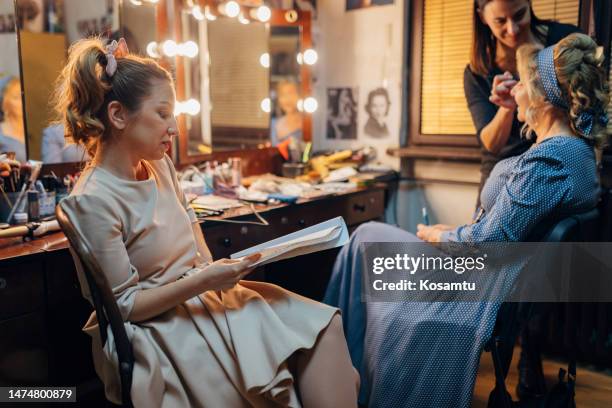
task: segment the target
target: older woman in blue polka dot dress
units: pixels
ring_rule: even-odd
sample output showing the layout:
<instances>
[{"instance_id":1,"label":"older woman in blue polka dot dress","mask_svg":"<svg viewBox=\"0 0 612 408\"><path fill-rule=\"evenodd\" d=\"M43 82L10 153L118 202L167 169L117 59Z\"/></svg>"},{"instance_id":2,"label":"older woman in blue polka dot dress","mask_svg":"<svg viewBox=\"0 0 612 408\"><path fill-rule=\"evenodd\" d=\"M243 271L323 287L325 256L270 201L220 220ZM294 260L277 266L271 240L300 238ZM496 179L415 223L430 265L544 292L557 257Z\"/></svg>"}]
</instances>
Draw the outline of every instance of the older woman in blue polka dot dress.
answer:
<instances>
[{"instance_id":1,"label":"older woman in blue polka dot dress","mask_svg":"<svg viewBox=\"0 0 612 408\"><path fill-rule=\"evenodd\" d=\"M518 106L518 119L526 123L523 133L526 137L535 137L535 144L522 155L499 161L481 192L481 209L471 224L457 227L419 225L416 236L387 224L369 223L358 228L337 258L325 299L327 303L341 308L353 364L360 370L362 381L360 402L370 407L467 407L471 405L473 387L484 342L490 337L500 303L489 302L471 303L361 302L361 274L363 270L360 242L492 242L537 241L560 219L595 208L600 193L593 147L603 143L606 119L607 95L601 56L593 40L583 34L572 34L555 45L541 50L533 46L525 46L518 50L518 67L521 79L512 92Z\"/></svg>"}]
</instances>

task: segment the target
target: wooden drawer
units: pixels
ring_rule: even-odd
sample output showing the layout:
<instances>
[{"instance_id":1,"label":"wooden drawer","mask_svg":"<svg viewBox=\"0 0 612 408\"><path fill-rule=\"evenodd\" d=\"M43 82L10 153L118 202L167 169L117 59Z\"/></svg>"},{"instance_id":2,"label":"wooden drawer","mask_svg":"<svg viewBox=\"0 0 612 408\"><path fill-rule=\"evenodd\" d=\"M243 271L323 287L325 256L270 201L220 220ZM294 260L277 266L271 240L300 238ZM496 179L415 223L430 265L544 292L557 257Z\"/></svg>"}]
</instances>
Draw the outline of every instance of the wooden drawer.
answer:
<instances>
[{"instance_id":1,"label":"wooden drawer","mask_svg":"<svg viewBox=\"0 0 612 408\"><path fill-rule=\"evenodd\" d=\"M83 300L74 262L70 253L67 249L66 251L59 251L48 255L45 264L45 273L47 285L48 307L62 307L67 304Z\"/></svg>"},{"instance_id":2,"label":"wooden drawer","mask_svg":"<svg viewBox=\"0 0 612 408\"><path fill-rule=\"evenodd\" d=\"M273 239L283 235L303 229L338 216L338 211L335 205L325 202L311 202L296 206L289 206L276 211L266 218L270 222L271 230L265 240Z\"/></svg>"},{"instance_id":3,"label":"wooden drawer","mask_svg":"<svg viewBox=\"0 0 612 408\"><path fill-rule=\"evenodd\" d=\"M347 197L346 205L344 209L344 218L347 225L351 226L368 221L380 219L384 216L384 190L379 190L366 191L360 194L351 195Z\"/></svg>"},{"instance_id":4,"label":"wooden drawer","mask_svg":"<svg viewBox=\"0 0 612 408\"><path fill-rule=\"evenodd\" d=\"M0 267L0 320L29 313L43 307L44 301L44 285L43 266L38 262L28 262L26 263Z\"/></svg>"},{"instance_id":5,"label":"wooden drawer","mask_svg":"<svg viewBox=\"0 0 612 408\"><path fill-rule=\"evenodd\" d=\"M0 322L0 366L0 386L15 385L42 385L48 383L48 362L47 343L44 318L42 310L34 313L27 314Z\"/></svg>"},{"instance_id":6,"label":"wooden drawer","mask_svg":"<svg viewBox=\"0 0 612 408\"><path fill-rule=\"evenodd\" d=\"M259 237L266 235L266 232L262 230L271 228L266 226L243 224L235 224L226 223L203 228L205 240L212 254L214 259L227 257L231 254L260 243Z\"/></svg>"},{"instance_id":7,"label":"wooden drawer","mask_svg":"<svg viewBox=\"0 0 612 408\"><path fill-rule=\"evenodd\" d=\"M384 214L384 189L364 191L354 194L309 202L285 207L262 213L263 217L269 222L269 226L227 223L223 224L202 224L205 239L215 259L222 257L228 257L230 254L244 249L339 216L343 216L348 227L367 221L381 218ZM255 220L255 217L249 217L248 220Z\"/></svg>"}]
</instances>

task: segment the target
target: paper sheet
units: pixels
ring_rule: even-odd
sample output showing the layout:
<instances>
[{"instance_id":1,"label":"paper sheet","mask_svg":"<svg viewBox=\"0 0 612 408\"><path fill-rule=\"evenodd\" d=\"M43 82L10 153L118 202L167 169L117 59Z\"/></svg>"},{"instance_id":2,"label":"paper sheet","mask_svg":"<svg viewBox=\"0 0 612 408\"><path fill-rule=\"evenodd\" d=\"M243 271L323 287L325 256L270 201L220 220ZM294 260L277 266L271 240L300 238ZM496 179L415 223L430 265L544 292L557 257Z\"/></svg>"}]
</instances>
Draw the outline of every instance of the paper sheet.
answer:
<instances>
[{"instance_id":1,"label":"paper sheet","mask_svg":"<svg viewBox=\"0 0 612 408\"><path fill-rule=\"evenodd\" d=\"M231 259L237 259L258 252L263 256L251 266L263 265L280 260L342 246L348 241L348 231L345 223L342 217L335 218L321 223L264 243L236 253L231 255Z\"/></svg>"}]
</instances>

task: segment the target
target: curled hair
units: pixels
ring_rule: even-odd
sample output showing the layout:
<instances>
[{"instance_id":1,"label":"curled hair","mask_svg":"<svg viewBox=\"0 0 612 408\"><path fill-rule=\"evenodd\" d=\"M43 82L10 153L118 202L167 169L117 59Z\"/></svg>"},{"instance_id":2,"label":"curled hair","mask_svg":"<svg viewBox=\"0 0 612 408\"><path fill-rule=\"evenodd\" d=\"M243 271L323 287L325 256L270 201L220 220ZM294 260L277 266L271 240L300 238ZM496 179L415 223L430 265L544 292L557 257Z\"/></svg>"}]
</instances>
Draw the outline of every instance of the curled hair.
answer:
<instances>
[{"instance_id":1,"label":"curled hair","mask_svg":"<svg viewBox=\"0 0 612 408\"><path fill-rule=\"evenodd\" d=\"M607 106L609 101L607 81L603 67L603 55L597 51L597 43L588 36L577 32L564 38L555 45L553 50L555 71L561 91L562 98L568 108L565 112L569 126L575 134L589 141L599 147L605 145L607 136L605 128L597 119L606 112ZM549 108L537 68L537 54L541 48L533 45L523 45L517 52L517 65L521 78L530 78L524 83L529 97L530 105L526 110L526 123L522 129L525 134L531 135L533 131L527 123L535 123L538 113ZM584 111L595 115L593 128L590 134L583 134L577 125L579 117Z\"/></svg>"},{"instance_id":2,"label":"curled hair","mask_svg":"<svg viewBox=\"0 0 612 408\"><path fill-rule=\"evenodd\" d=\"M106 52L103 41L97 37L77 41L69 49L68 60L59 77L53 99L53 105L65 129L65 136L77 143L83 144L90 156L94 157L98 143L107 141L111 135L111 128L107 114L107 105L113 101L118 101L131 113L139 110L143 100L151 94L152 83L155 79L173 82L169 73L152 59L139 57L131 54L117 59L117 70L111 78L106 74L105 69L107 63Z\"/></svg>"}]
</instances>

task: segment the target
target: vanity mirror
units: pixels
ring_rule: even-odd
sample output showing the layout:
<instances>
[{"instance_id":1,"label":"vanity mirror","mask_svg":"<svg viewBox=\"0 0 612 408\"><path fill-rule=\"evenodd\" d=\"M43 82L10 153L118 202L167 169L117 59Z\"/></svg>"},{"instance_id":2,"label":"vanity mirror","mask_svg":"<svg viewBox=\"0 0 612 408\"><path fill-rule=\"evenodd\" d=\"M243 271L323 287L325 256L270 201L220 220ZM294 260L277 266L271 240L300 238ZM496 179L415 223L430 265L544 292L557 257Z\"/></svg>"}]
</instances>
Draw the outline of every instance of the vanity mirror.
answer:
<instances>
[{"instance_id":1,"label":"vanity mirror","mask_svg":"<svg viewBox=\"0 0 612 408\"><path fill-rule=\"evenodd\" d=\"M84 0L16 0L15 5L15 13L17 17L20 54L20 64L24 94L24 111L28 159L42 160L46 164L83 161L87 156L82 148L65 140L63 126L55 122L57 118L50 103L56 80L65 62L69 46L79 39L95 35L113 39L125 37L131 52L139 53L156 35L156 1Z\"/></svg>"},{"instance_id":2,"label":"vanity mirror","mask_svg":"<svg viewBox=\"0 0 612 408\"><path fill-rule=\"evenodd\" d=\"M177 83L177 98L183 114L178 116L180 132L177 158L182 165L207 159L209 153L273 147L291 138L309 141L311 137L311 114L317 109L316 100L310 96L310 68L316 61L316 52L311 49L310 12L268 8L263 1L253 0L240 2L228 1L176 1L172 13L176 18L168 20L168 33L176 33L174 40L179 48L198 50L193 57L182 53L173 54ZM164 54L163 43L153 49L151 55Z\"/></svg>"},{"instance_id":3,"label":"vanity mirror","mask_svg":"<svg viewBox=\"0 0 612 408\"><path fill-rule=\"evenodd\" d=\"M311 49L310 12L269 8L263 0L226 1L208 0L17 0L13 3L3 2L0 11L0 29L8 27L6 21L15 21L18 28L11 33L0 33L5 37L0 45L4 55L10 55L11 49L16 58L4 59L0 66L0 75L19 77L20 71L23 100L21 135L23 156L48 163L79 162L87 158L83 149L65 140L62 126L58 124L50 103L54 85L65 60L69 46L78 39L94 35L112 38L126 37L130 51L153 57L172 71L176 79L177 101L175 112L179 122L180 137L173 149L173 158L183 165L207 159L211 153L270 148L291 138L309 141L311 137L311 114L317 107L310 88L311 66L316 60L316 52Z\"/></svg>"},{"instance_id":4,"label":"vanity mirror","mask_svg":"<svg viewBox=\"0 0 612 408\"><path fill-rule=\"evenodd\" d=\"M1 1L0 6L0 51L3 55L0 59L0 153L7 152L13 152L18 160L22 161L26 160L25 135L23 113L18 50L18 41L16 33L16 15L13 1Z\"/></svg>"}]
</instances>

